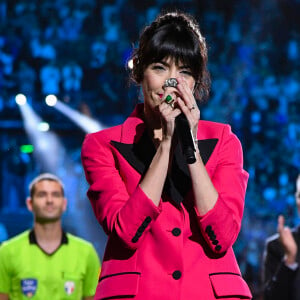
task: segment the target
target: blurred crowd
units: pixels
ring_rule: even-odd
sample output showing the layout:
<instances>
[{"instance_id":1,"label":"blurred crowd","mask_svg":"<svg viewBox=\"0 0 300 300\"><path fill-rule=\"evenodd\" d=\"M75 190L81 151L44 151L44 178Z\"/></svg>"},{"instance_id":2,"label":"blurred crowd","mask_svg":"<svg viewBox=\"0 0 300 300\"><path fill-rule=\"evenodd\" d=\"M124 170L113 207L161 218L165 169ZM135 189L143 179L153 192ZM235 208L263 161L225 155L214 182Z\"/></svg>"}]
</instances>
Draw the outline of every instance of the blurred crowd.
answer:
<instances>
[{"instance_id":1,"label":"blurred crowd","mask_svg":"<svg viewBox=\"0 0 300 300\"><path fill-rule=\"evenodd\" d=\"M243 143L245 167L250 175L246 199L243 227L235 247L241 268L255 295L260 293L260 278L262 255L265 238L276 231L276 216L283 212L291 226L298 222L293 195L295 178L300 169L300 0L282 1L278 0L252 1L247 0L211 1L125 0L110 1L106 0L46 0L42 1L12 0L0 0L0 110L1 120L14 120L20 115L14 100L15 94L24 93L34 106L42 102L45 95L54 94L73 108L109 124L119 122L132 111L134 103L139 100L139 93L135 86L129 82L127 68L128 58L143 26L151 21L161 9L176 8L192 13L199 22L209 47L209 68L212 79L211 97L201 108L201 118L228 123ZM5 195L2 191L0 203L2 210L18 207L18 201L23 201L26 175L37 172L35 163L15 148L17 141L25 138L13 134L13 121L9 132L1 127L1 152L6 158L1 163L1 179L15 187L13 193L8 191L9 185L5 184ZM79 155L81 142L68 149L77 165L74 177L81 173Z\"/></svg>"}]
</instances>

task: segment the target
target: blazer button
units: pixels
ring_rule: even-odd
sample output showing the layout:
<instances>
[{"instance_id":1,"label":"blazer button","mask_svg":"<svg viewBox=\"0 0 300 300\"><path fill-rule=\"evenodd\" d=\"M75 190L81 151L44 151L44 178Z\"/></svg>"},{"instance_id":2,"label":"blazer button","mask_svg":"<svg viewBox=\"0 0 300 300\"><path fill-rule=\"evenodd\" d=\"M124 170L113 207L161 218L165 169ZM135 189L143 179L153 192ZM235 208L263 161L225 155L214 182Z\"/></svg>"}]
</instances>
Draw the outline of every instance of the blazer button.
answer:
<instances>
[{"instance_id":1,"label":"blazer button","mask_svg":"<svg viewBox=\"0 0 300 300\"><path fill-rule=\"evenodd\" d=\"M206 233L208 234L214 231L212 231L212 226L210 225L208 225L205 230Z\"/></svg>"},{"instance_id":2,"label":"blazer button","mask_svg":"<svg viewBox=\"0 0 300 300\"><path fill-rule=\"evenodd\" d=\"M182 274L181 273L179 270L177 270L173 272L172 277L176 280L180 279Z\"/></svg>"},{"instance_id":3,"label":"blazer button","mask_svg":"<svg viewBox=\"0 0 300 300\"><path fill-rule=\"evenodd\" d=\"M215 249L216 251L220 251L222 247L220 245L216 245Z\"/></svg>"},{"instance_id":4,"label":"blazer button","mask_svg":"<svg viewBox=\"0 0 300 300\"><path fill-rule=\"evenodd\" d=\"M175 227L174 229L173 227L172 233L174 236L178 236L182 233L181 232L180 228Z\"/></svg>"}]
</instances>

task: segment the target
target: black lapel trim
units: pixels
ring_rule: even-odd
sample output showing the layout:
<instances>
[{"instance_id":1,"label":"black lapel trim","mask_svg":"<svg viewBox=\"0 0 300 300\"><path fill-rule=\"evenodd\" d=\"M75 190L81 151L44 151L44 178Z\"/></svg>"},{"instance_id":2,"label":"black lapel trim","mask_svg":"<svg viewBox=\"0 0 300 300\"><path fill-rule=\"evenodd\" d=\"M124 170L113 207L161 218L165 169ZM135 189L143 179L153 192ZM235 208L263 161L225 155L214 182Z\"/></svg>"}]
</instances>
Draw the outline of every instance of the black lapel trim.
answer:
<instances>
[{"instance_id":1,"label":"black lapel trim","mask_svg":"<svg viewBox=\"0 0 300 300\"><path fill-rule=\"evenodd\" d=\"M174 156L171 174L167 176L164 188L164 193L170 197L175 203L180 204L183 200L188 192L191 188L191 182L188 168L179 145L177 145L174 152ZM111 144L115 147L131 166L135 169L142 175L146 172L155 154L155 148L146 131L145 131L137 143L131 144L126 144L115 141L111 141ZM198 140L198 148L204 164L206 165L219 139Z\"/></svg>"},{"instance_id":2,"label":"black lapel trim","mask_svg":"<svg viewBox=\"0 0 300 300\"><path fill-rule=\"evenodd\" d=\"M202 160L205 166L208 161L211 155L217 144L218 140L218 139L214 138L216 139L212 139L198 140L198 146Z\"/></svg>"},{"instance_id":3,"label":"black lapel trim","mask_svg":"<svg viewBox=\"0 0 300 300\"><path fill-rule=\"evenodd\" d=\"M144 174L148 168L155 154L155 148L153 144L146 131L145 130L143 134L137 143L130 144L126 144L119 142L115 141L111 141L111 143L119 152L133 168L137 170L140 174Z\"/></svg>"}]
</instances>

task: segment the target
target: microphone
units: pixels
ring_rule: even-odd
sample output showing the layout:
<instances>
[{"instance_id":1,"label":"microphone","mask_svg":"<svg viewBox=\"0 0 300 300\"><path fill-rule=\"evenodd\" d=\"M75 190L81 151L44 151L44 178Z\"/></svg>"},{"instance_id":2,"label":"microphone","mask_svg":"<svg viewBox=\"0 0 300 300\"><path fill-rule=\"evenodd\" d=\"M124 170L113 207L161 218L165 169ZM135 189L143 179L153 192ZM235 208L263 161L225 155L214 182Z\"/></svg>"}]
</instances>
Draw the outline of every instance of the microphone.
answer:
<instances>
[{"instance_id":1,"label":"microphone","mask_svg":"<svg viewBox=\"0 0 300 300\"><path fill-rule=\"evenodd\" d=\"M176 117L175 120L175 124L178 137L184 157L185 157L187 164L192 164L196 161L195 154L195 146L193 136L186 116L182 113Z\"/></svg>"}]
</instances>

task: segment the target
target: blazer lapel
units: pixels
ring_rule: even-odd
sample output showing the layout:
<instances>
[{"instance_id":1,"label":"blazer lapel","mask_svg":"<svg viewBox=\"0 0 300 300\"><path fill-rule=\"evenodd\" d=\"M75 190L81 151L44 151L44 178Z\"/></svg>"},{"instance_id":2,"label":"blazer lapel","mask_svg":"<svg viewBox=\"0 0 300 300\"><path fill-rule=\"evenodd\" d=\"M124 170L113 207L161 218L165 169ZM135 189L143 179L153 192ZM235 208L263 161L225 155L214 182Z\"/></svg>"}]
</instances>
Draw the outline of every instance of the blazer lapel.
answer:
<instances>
[{"instance_id":1,"label":"blazer lapel","mask_svg":"<svg viewBox=\"0 0 300 300\"><path fill-rule=\"evenodd\" d=\"M135 143L131 144L127 144L115 141L111 141L111 143L134 169L142 175L146 172L155 154L155 148L148 135L145 130L140 139Z\"/></svg>"},{"instance_id":2,"label":"blazer lapel","mask_svg":"<svg viewBox=\"0 0 300 300\"><path fill-rule=\"evenodd\" d=\"M168 178L167 182L168 184L166 188L168 189L168 193L171 197L177 204L181 203L191 188L191 181L190 176L186 162L184 157L182 153L180 145L177 145L174 152L174 156L172 164L172 169L171 174ZM207 139L205 140L199 140L198 145L199 151L203 161L204 165L206 165L219 139Z\"/></svg>"},{"instance_id":3,"label":"blazer lapel","mask_svg":"<svg viewBox=\"0 0 300 300\"><path fill-rule=\"evenodd\" d=\"M177 144L174 155L171 174L167 175L167 176L164 188L164 193L168 195L176 204L180 204L183 200L188 192L191 188L191 183L190 176L187 165L184 160L180 146ZM155 149L153 144L145 131L144 133L137 143L127 144L115 141L111 141L111 143L134 169L142 175L144 175L148 168L155 154ZM198 141L199 150L204 164L206 164L210 157L219 139L209 139L207 140L202 140Z\"/></svg>"},{"instance_id":4,"label":"blazer lapel","mask_svg":"<svg viewBox=\"0 0 300 300\"><path fill-rule=\"evenodd\" d=\"M141 117L143 107L142 105L138 105L130 117L126 120L122 126L122 135L119 141L111 141L111 143L133 168L142 175L144 175L148 168L155 154L156 150L153 143L148 135ZM191 181L189 172L179 144L175 147L171 173L167 175L164 188L164 193L168 195L172 200L179 204L181 203L191 188ZM212 139L198 140L198 148L204 164L205 166L216 146L218 139Z\"/></svg>"}]
</instances>

